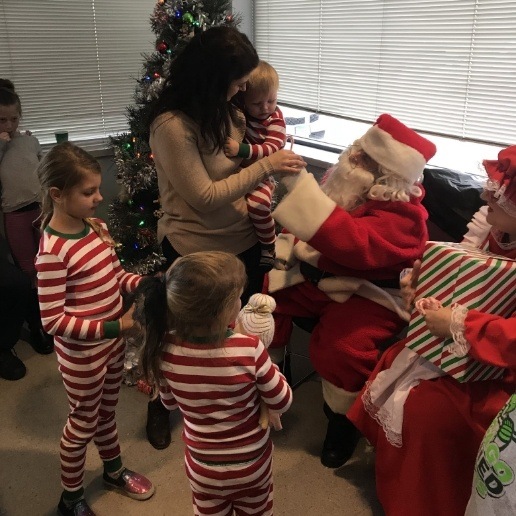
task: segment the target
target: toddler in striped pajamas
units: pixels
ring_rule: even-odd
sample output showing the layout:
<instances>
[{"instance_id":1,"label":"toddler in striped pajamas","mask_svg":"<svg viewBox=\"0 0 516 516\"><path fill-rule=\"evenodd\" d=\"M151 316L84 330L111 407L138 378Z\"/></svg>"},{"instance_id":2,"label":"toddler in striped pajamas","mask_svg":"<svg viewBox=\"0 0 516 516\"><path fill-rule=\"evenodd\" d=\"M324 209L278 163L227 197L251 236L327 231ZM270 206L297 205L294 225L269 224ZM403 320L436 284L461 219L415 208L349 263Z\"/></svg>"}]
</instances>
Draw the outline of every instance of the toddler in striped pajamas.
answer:
<instances>
[{"instance_id":1,"label":"toddler in striped pajamas","mask_svg":"<svg viewBox=\"0 0 516 516\"><path fill-rule=\"evenodd\" d=\"M231 138L227 139L224 150L227 157L243 157L250 163L269 155L283 148L286 142L286 125L282 112L277 106L277 97L279 86L279 78L275 69L264 61L260 61L258 65L251 73L245 90L238 99L242 105L246 120L245 142L240 143ZM270 178L259 184L255 190L246 195L249 216L256 230L262 249L260 267L270 271L274 265L275 251L275 225L271 213L271 203L274 184Z\"/></svg>"},{"instance_id":2,"label":"toddler in striped pajamas","mask_svg":"<svg viewBox=\"0 0 516 516\"><path fill-rule=\"evenodd\" d=\"M104 465L103 481L106 487L116 489L133 499L144 500L152 496L155 487L146 477L123 467L115 419L115 413L122 377L125 343L121 334L133 325L132 310L123 313L121 292L131 292L140 282L141 277L122 270L106 226L100 219L91 218L102 197L100 193L101 171L99 164L92 156L80 148L68 142L53 147L41 161L38 170L43 195L41 224L42 234L36 262L39 302L44 330L54 336L58 362L69 403L70 411L64 428L60 446L62 493L57 510L62 516L95 515L82 496L87 443L93 439Z\"/></svg>"},{"instance_id":3,"label":"toddler in striped pajamas","mask_svg":"<svg viewBox=\"0 0 516 516\"><path fill-rule=\"evenodd\" d=\"M241 307L240 299L246 280L244 264L235 256L224 252L215 251L193 253L177 259L161 280L155 278L144 286L143 292L146 335L142 361L144 374L160 395L164 405L170 409L180 408L184 421L185 465L193 496L194 515L230 516L234 515L273 515L272 444L269 427L260 426L260 399L275 413L284 413L292 402L292 392L284 377L271 361L264 345L257 336L247 336L228 329L235 320Z\"/></svg>"}]
</instances>

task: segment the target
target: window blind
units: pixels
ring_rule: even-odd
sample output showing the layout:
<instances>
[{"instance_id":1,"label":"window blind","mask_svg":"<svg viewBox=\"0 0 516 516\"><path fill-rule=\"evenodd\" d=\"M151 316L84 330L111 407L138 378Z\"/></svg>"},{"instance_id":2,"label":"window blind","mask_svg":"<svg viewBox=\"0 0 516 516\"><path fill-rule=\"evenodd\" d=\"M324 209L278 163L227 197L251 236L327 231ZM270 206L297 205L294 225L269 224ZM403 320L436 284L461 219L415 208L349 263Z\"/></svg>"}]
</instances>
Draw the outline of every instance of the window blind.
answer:
<instances>
[{"instance_id":1,"label":"window blind","mask_svg":"<svg viewBox=\"0 0 516 516\"><path fill-rule=\"evenodd\" d=\"M139 78L143 62L142 53L154 51L154 40L149 21L156 0L140 0L134 3L123 0L83 0L79 1L61 0L0 0L0 77L12 80L21 99L23 114L21 127L31 130L41 143L55 143L54 130L68 129L70 141L97 140L127 129L125 110L131 103L136 84L135 79Z\"/></svg>"},{"instance_id":2,"label":"window blind","mask_svg":"<svg viewBox=\"0 0 516 516\"><path fill-rule=\"evenodd\" d=\"M516 143L516 39L513 34L516 23L516 0L298 0L292 3L281 0L254 0L255 44L261 58L267 60L277 69L280 76L279 101L293 106L371 123L383 112L389 112L417 130L464 139L505 145Z\"/></svg>"}]
</instances>

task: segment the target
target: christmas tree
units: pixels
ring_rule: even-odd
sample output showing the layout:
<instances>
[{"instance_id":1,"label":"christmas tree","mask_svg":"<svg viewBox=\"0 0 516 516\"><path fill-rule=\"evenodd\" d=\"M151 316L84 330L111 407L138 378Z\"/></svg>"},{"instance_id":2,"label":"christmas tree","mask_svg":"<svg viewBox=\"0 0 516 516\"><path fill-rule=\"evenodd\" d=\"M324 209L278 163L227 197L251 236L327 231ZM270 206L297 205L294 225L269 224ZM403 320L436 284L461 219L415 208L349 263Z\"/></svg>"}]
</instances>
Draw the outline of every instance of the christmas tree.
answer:
<instances>
[{"instance_id":1,"label":"christmas tree","mask_svg":"<svg viewBox=\"0 0 516 516\"><path fill-rule=\"evenodd\" d=\"M170 65L175 57L196 33L218 25L236 25L237 21L231 13L231 0L191 0L187 1L167 0L158 0L150 19L152 30L156 36L155 50L149 54L144 54L143 72L137 83L133 105L127 108L129 131L111 138L111 142L114 149L118 183L122 184L122 192L111 205L109 211L109 220L110 230L116 242L118 255L125 270L141 274L150 274L160 269L164 261L156 235L157 221L160 215L159 196L156 172L148 142L149 135L148 118L150 106L161 90Z\"/></svg>"}]
</instances>

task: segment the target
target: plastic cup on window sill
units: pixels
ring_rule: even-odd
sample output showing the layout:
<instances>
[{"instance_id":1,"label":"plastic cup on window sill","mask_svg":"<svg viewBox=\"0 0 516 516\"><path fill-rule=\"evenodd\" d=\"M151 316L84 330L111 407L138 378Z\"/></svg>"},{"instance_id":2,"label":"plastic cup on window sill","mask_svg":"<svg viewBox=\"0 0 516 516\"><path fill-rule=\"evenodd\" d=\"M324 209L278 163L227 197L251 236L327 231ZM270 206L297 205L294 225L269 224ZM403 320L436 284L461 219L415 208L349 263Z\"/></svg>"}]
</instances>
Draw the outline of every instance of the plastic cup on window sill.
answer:
<instances>
[{"instance_id":1,"label":"plastic cup on window sill","mask_svg":"<svg viewBox=\"0 0 516 516\"><path fill-rule=\"evenodd\" d=\"M55 138L57 143L59 144L60 143L67 142L68 140L68 131L64 130L58 130L53 134L55 134Z\"/></svg>"}]
</instances>

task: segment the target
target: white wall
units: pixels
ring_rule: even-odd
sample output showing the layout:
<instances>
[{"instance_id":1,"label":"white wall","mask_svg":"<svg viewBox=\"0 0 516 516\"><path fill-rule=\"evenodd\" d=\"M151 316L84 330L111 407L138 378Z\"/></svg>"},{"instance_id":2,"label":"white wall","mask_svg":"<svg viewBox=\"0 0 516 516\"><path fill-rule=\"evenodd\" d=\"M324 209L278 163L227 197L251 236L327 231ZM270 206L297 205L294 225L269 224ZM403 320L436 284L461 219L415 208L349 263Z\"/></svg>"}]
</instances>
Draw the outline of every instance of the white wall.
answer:
<instances>
[{"instance_id":1,"label":"white wall","mask_svg":"<svg viewBox=\"0 0 516 516\"><path fill-rule=\"evenodd\" d=\"M250 40L254 43L253 20L253 0L232 0L232 6L233 12L240 14L242 20L239 26L239 30L247 35Z\"/></svg>"}]
</instances>

